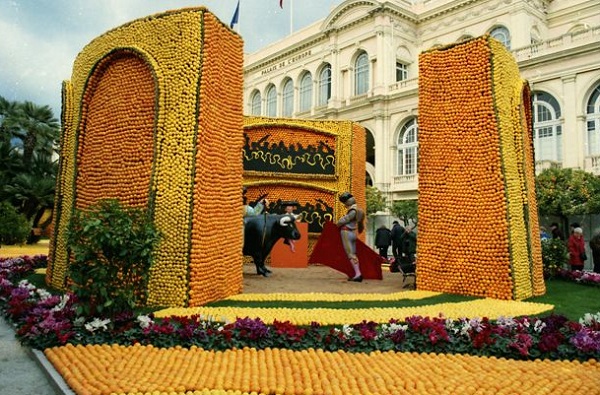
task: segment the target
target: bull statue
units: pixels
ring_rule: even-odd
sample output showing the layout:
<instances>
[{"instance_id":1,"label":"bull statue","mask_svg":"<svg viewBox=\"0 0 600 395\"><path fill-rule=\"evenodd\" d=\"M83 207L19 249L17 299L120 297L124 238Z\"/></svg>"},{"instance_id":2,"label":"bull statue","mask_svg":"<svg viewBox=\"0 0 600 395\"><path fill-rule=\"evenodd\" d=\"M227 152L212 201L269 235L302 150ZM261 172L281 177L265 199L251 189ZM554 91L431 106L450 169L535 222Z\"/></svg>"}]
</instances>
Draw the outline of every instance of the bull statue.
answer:
<instances>
[{"instance_id":1,"label":"bull statue","mask_svg":"<svg viewBox=\"0 0 600 395\"><path fill-rule=\"evenodd\" d=\"M276 242L281 238L292 240L298 240L301 236L296 225L296 216L292 214L263 214L263 215L244 217L244 236L243 255L252 257L258 274L268 277L271 271L265 267L264 262L270 253Z\"/></svg>"}]
</instances>

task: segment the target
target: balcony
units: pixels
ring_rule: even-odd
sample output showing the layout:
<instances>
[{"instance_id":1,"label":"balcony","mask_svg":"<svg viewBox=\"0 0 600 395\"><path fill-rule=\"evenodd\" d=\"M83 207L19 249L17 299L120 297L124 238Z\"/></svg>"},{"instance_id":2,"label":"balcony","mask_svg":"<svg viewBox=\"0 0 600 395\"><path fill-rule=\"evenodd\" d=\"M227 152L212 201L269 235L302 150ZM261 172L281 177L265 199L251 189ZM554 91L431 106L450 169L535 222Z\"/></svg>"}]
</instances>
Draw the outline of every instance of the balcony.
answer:
<instances>
[{"instance_id":1,"label":"balcony","mask_svg":"<svg viewBox=\"0 0 600 395\"><path fill-rule=\"evenodd\" d=\"M418 174L411 174L409 175L397 175L393 177L393 181L391 187L390 185L390 190L393 192L407 191L418 190Z\"/></svg>"},{"instance_id":2,"label":"balcony","mask_svg":"<svg viewBox=\"0 0 600 395\"><path fill-rule=\"evenodd\" d=\"M551 54L562 51L573 49L573 47L579 47L590 44L597 44L600 39L600 25L592 28L574 33L565 34L555 38L513 50L512 52L517 62L520 62L541 56Z\"/></svg>"},{"instance_id":3,"label":"balcony","mask_svg":"<svg viewBox=\"0 0 600 395\"><path fill-rule=\"evenodd\" d=\"M411 90L412 89L416 89L418 86L418 78L411 78L413 79L409 79L401 81L396 82L388 86L388 93L394 93Z\"/></svg>"},{"instance_id":4,"label":"balcony","mask_svg":"<svg viewBox=\"0 0 600 395\"><path fill-rule=\"evenodd\" d=\"M555 161L549 160L539 160L535 162L535 171L536 175L540 173L544 170L552 168L556 168L558 169L562 168L562 162Z\"/></svg>"},{"instance_id":5,"label":"balcony","mask_svg":"<svg viewBox=\"0 0 600 395\"><path fill-rule=\"evenodd\" d=\"M585 157L584 164L584 170L591 173L595 175L600 175L600 155L592 155L594 156L589 156Z\"/></svg>"}]
</instances>

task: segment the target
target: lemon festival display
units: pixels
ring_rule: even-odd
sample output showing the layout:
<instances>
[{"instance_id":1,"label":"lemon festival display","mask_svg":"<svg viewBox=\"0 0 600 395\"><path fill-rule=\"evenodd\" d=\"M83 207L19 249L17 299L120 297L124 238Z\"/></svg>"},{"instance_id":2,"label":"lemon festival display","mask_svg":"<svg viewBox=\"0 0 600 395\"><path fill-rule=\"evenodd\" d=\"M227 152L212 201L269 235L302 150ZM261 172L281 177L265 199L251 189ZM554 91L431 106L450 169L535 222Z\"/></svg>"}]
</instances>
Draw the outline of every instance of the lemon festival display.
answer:
<instances>
[{"instance_id":1,"label":"lemon festival display","mask_svg":"<svg viewBox=\"0 0 600 395\"><path fill-rule=\"evenodd\" d=\"M150 275L147 304L176 306L197 305L241 292L242 284L241 260L242 234L241 219L241 204L243 127L242 94L243 40L203 6L165 12L133 21L109 31L93 40L80 52L74 63L71 80L63 82L63 102L60 168L57 189L55 229L51 239L47 282L58 288L65 288L69 255L65 238L68 224L74 209L83 209L102 199L114 198L129 206L150 208L156 226L163 234ZM215 210L214 202L229 202L229 210Z\"/></svg>"},{"instance_id":2,"label":"lemon festival display","mask_svg":"<svg viewBox=\"0 0 600 395\"><path fill-rule=\"evenodd\" d=\"M499 42L486 35L472 40L430 50L421 54L419 60L419 226L417 272L417 289L504 299L522 299L545 294L535 190L530 87L520 76L516 62L508 50Z\"/></svg>"},{"instance_id":3,"label":"lemon festival display","mask_svg":"<svg viewBox=\"0 0 600 395\"><path fill-rule=\"evenodd\" d=\"M153 306L198 306L242 292L242 185L247 184L249 198L263 192L281 199L302 200L304 220L317 230L327 217L340 216L342 209L337 200L338 191L350 190L364 207L365 129L350 121L320 121L274 120L243 117L243 40L203 6L170 11L135 20L109 31L90 42L75 59L71 80L63 82L62 136L54 222L46 281L56 288L66 289L69 282L67 273L71 256L66 239L69 223L75 210L85 209L103 199L116 199L127 206L149 209L155 225L162 235L149 276L147 304ZM256 138L276 144L257 147ZM290 153L287 158L278 158L283 151Z\"/></svg>"},{"instance_id":4,"label":"lemon festival display","mask_svg":"<svg viewBox=\"0 0 600 395\"><path fill-rule=\"evenodd\" d=\"M248 116L244 118L244 136L245 140L243 152L244 180L249 202L267 196L271 205L270 210L276 210L279 202L292 200L298 202L295 213L301 215L303 222L307 223L310 237L309 250L313 247L325 221L334 220L345 214L346 209L338 200L339 191L351 191L360 207L366 207L366 196L364 179L366 158L366 130L357 123L349 121L307 120Z\"/></svg>"}]
</instances>

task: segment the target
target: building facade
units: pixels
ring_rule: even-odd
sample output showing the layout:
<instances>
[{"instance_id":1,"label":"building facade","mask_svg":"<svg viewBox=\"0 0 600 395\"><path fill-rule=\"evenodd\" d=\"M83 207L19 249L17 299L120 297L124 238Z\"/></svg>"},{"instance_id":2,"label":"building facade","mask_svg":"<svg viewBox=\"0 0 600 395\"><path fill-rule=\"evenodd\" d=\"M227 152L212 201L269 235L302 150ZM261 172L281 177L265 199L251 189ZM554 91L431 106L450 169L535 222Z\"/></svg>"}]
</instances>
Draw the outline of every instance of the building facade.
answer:
<instances>
[{"instance_id":1,"label":"building facade","mask_svg":"<svg viewBox=\"0 0 600 395\"><path fill-rule=\"evenodd\" d=\"M244 114L287 118L344 119L358 122L367 129L367 182L382 191L389 201L417 198L418 176L418 58L421 51L489 33L510 49L519 65L522 77L529 81L533 95L534 141L537 171L552 166L577 168L600 174L600 2L596 0L345 0L324 19L245 57L244 76Z\"/></svg>"}]
</instances>

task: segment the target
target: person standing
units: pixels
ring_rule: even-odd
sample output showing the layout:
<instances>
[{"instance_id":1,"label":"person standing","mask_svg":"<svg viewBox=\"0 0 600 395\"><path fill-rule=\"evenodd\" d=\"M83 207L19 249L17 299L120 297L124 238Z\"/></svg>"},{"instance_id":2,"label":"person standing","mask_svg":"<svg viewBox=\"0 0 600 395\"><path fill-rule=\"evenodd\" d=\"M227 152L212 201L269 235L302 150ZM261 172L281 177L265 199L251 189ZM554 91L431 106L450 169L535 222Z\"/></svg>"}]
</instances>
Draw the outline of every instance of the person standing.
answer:
<instances>
[{"instance_id":1,"label":"person standing","mask_svg":"<svg viewBox=\"0 0 600 395\"><path fill-rule=\"evenodd\" d=\"M364 229L364 211L359 208L353 195L348 192L344 192L339 197L339 201L344 204L347 210L346 214L338 220L337 225L340 230L342 243L347 256L349 259L355 274L353 277L348 278L348 281L362 282L363 278L360 270L358 257L356 251L357 232L361 234Z\"/></svg>"},{"instance_id":2,"label":"person standing","mask_svg":"<svg viewBox=\"0 0 600 395\"><path fill-rule=\"evenodd\" d=\"M415 262L416 251L417 243L417 236L414 230L414 226L409 226L405 229L405 233L403 241L403 253L408 257L408 263L412 263Z\"/></svg>"},{"instance_id":3,"label":"person standing","mask_svg":"<svg viewBox=\"0 0 600 395\"><path fill-rule=\"evenodd\" d=\"M585 255L585 245L583 237L583 230L579 227L575 227L571 235L568 240L567 245L569 253L569 263L572 271L579 270L583 270L584 266L584 263L587 258Z\"/></svg>"},{"instance_id":4,"label":"person standing","mask_svg":"<svg viewBox=\"0 0 600 395\"><path fill-rule=\"evenodd\" d=\"M254 216L260 215L265 209L269 205L269 201L265 198L258 202L253 206L248 203L246 194L247 192L247 188L243 187L242 193L243 201L243 217Z\"/></svg>"},{"instance_id":5,"label":"person standing","mask_svg":"<svg viewBox=\"0 0 600 395\"><path fill-rule=\"evenodd\" d=\"M376 231L375 242L375 246L378 248L380 256L387 261L388 255L388 250L391 243L391 232L385 225L381 225Z\"/></svg>"},{"instance_id":6,"label":"person standing","mask_svg":"<svg viewBox=\"0 0 600 395\"><path fill-rule=\"evenodd\" d=\"M589 245L592 252L593 264L593 271L596 273L600 273L600 230L597 230L594 235L589 241Z\"/></svg>"},{"instance_id":7,"label":"person standing","mask_svg":"<svg viewBox=\"0 0 600 395\"><path fill-rule=\"evenodd\" d=\"M558 225L558 223L554 222L553 222L550 227L551 231L552 239L557 239L564 240L564 237Z\"/></svg>"},{"instance_id":8,"label":"person standing","mask_svg":"<svg viewBox=\"0 0 600 395\"><path fill-rule=\"evenodd\" d=\"M283 207L282 214L287 214L292 215L298 220L299 220L301 216L299 215L297 216L294 212L299 204L297 201L282 201L280 205ZM294 240L289 239L285 238L283 242L284 244L288 245L291 251L291 252L295 252L295 249Z\"/></svg>"},{"instance_id":9,"label":"person standing","mask_svg":"<svg viewBox=\"0 0 600 395\"><path fill-rule=\"evenodd\" d=\"M393 221L393 225L391 230L392 250L393 255L395 260L399 263L402 256L402 250L403 238L405 233L405 229L400 225L398 221Z\"/></svg>"}]
</instances>

